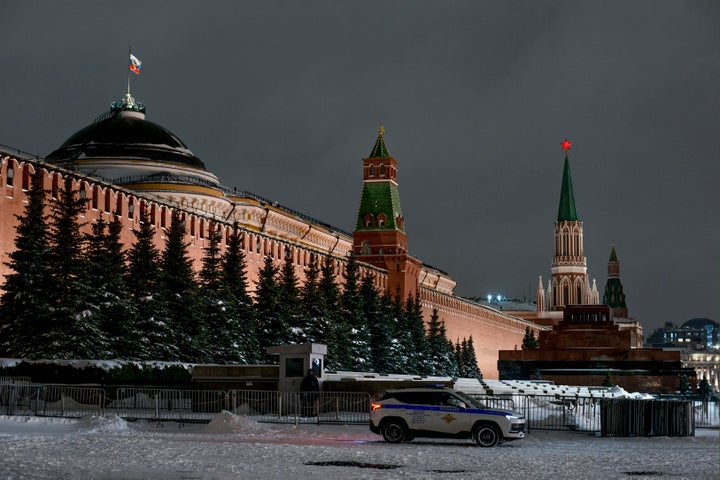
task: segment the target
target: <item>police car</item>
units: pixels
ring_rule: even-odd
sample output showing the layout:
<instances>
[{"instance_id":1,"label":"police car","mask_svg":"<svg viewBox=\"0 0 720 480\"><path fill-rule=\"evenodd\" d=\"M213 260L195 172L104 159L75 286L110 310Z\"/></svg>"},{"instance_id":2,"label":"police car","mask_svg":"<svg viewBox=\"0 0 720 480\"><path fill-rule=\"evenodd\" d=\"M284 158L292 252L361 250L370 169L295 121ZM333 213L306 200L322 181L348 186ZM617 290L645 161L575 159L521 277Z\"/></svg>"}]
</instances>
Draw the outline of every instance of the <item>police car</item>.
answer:
<instances>
[{"instance_id":1,"label":"police car","mask_svg":"<svg viewBox=\"0 0 720 480\"><path fill-rule=\"evenodd\" d=\"M397 443L419 437L472 438L480 447L492 447L503 441L515 440L524 438L525 420L523 415L509 410L487 408L478 401L461 392L448 388L408 388L387 391L380 400L371 404L370 429L374 434L382 434L384 440L390 443Z\"/></svg>"}]
</instances>

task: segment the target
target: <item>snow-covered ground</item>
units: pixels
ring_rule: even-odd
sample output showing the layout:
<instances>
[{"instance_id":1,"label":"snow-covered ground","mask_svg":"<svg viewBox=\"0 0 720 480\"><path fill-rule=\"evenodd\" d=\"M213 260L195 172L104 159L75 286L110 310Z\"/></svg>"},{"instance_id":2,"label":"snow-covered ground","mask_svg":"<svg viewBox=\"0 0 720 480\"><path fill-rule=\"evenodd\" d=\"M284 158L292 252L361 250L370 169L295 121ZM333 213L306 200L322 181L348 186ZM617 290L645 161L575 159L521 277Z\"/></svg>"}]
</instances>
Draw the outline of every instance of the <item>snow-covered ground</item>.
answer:
<instances>
[{"instance_id":1,"label":"snow-covered ground","mask_svg":"<svg viewBox=\"0 0 720 480\"><path fill-rule=\"evenodd\" d=\"M698 429L695 437L605 438L585 433L569 432L531 431L525 439L484 450L467 441L417 439L409 443L390 445L369 431L367 426L307 425L298 426L261 424L223 411L211 423L179 425L175 423L127 422L114 415L78 419L0 416L0 479L266 479L450 479L535 479L542 478L623 479L660 478L717 479L720 471L720 430Z\"/></svg>"}]
</instances>

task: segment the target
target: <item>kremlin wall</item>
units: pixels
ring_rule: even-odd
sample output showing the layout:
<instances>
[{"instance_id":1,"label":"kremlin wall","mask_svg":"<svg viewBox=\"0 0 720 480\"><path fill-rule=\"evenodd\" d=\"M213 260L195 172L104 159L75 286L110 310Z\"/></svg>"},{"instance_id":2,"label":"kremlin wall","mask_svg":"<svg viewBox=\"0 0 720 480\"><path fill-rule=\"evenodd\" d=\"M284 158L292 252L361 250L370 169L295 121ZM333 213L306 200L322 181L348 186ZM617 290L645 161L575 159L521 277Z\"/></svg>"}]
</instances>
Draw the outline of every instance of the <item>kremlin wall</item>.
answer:
<instances>
[{"instance_id":1,"label":"kremlin wall","mask_svg":"<svg viewBox=\"0 0 720 480\"><path fill-rule=\"evenodd\" d=\"M527 326L538 332L550 328L453 295L455 283L448 274L427 265L410 255L400 202L397 161L390 155L381 129L369 156L358 163L360 205L355 232L348 233L254 194L225 187L218 180L179 138L163 127L145 119L145 107L128 93L109 110L73 135L62 145L44 159L33 159L0 150L0 246L4 257L0 266L0 286L8 273L7 254L13 250L18 215L23 213L32 173L42 169L48 200L53 200L68 176L81 198L88 199L83 220L87 233L94 221L120 218L124 227L120 241L127 247L136 241L132 231L139 226L140 211L147 211L156 230L155 243L161 251L164 247L164 232L174 211L179 211L186 225L188 253L199 271L211 221L224 227L222 247L235 222L243 233L243 246L246 257L249 286L252 290L266 256L271 256L280 267L288 253L293 256L297 278L302 284L311 253L334 261L338 284L342 284L344 269L350 252L354 251L363 273L374 272L377 289L405 298L409 295L419 295L425 321L437 309L441 320L445 322L448 338L454 341L472 336L480 369L486 378L498 378L498 351L519 348Z\"/></svg>"}]
</instances>

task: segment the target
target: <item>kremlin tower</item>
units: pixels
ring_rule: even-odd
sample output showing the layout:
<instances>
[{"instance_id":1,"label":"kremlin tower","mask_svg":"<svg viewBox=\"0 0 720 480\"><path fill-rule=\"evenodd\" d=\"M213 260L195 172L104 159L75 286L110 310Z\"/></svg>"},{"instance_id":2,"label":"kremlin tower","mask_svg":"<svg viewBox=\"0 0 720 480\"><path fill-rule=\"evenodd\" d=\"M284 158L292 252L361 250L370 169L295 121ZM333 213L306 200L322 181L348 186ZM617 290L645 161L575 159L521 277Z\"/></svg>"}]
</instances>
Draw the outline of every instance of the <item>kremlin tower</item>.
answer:
<instances>
[{"instance_id":1,"label":"kremlin tower","mask_svg":"<svg viewBox=\"0 0 720 480\"><path fill-rule=\"evenodd\" d=\"M613 244L608 264L608 277L603 298L603 304L610 306L613 310L613 316L617 318L628 318L628 310L626 305L626 301L622 283L620 279L620 273L619 262L616 253L615 246Z\"/></svg>"},{"instance_id":2,"label":"kremlin tower","mask_svg":"<svg viewBox=\"0 0 720 480\"><path fill-rule=\"evenodd\" d=\"M409 296L416 297L418 288L418 278L423 263L407 254L407 242L397 180L397 162L389 153L384 141L384 128L380 127L378 136L370 155L363 159L363 185L356 226L353 236L353 250L358 261L370 264L387 271L387 292L404 300Z\"/></svg>"},{"instance_id":3,"label":"kremlin tower","mask_svg":"<svg viewBox=\"0 0 720 480\"><path fill-rule=\"evenodd\" d=\"M599 296L595 282L590 287L587 271L587 264L583 246L583 224L578 218L576 209L569 163L569 151L572 144L567 139L560 144L565 152L565 158L558 213L554 231L554 253L551 264L551 277L546 293L542 289L542 284L538 288L538 296L542 295L547 300L538 303L538 309L545 308L549 310L562 310L566 305L583 304L599 304Z\"/></svg>"}]
</instances>

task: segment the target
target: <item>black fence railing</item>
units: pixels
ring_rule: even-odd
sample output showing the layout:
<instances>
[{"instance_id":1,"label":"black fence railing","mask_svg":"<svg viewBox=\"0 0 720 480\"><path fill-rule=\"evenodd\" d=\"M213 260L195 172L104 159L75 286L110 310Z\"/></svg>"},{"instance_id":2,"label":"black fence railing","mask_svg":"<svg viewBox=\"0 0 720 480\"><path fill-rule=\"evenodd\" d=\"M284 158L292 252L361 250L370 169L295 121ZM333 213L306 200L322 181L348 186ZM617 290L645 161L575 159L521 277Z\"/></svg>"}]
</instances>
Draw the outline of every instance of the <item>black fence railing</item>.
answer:
<instances>
[{"instance_id":1,"label":"black fence railing","mask_svg":"<svg viewBox=\"0 0 720 480\"><path fill-rule=\"evenodd\" d=\"M693 404L692 400L624 399L604 399L601 403L601 436L694 436L695 426L693 411Z\"/></svg>"}]
</instances>

